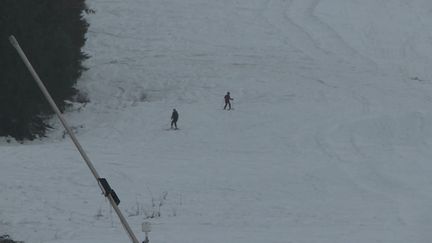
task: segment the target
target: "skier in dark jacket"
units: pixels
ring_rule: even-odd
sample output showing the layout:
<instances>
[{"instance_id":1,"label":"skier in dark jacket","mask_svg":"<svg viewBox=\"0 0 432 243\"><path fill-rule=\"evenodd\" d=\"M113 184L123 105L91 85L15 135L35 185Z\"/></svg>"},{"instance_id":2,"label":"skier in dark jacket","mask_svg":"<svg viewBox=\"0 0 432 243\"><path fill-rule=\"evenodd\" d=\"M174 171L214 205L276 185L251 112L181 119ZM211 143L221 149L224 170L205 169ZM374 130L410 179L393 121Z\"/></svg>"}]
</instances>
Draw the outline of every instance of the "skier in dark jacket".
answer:
<instances>
[{"instance_id":1,"label":"skier in dark jacket","mask_svg":"<svg viewBox=\"0 0 432 243\"><path fill-rule=\"evenodd\" d=\"M173 109L172 115L171 118L171 127L172 129L174 125L175 129L177 129L177 121L179 116L177 111L175 110L177 109Z\"/></svg>"},{"instance_id":2,"label":"skier in dark jacket","mask_svg":"<svg viewBox=\"0 0 432 243\"><path fill-rule=\"evenodd\" d=\"M224 109L225 110L228 105L228 110L231 110L231 103L230 101L234 99L230 97L230 92L227 92L227 93L224 97L225 104Z\"/></svg>"}]
</instances>

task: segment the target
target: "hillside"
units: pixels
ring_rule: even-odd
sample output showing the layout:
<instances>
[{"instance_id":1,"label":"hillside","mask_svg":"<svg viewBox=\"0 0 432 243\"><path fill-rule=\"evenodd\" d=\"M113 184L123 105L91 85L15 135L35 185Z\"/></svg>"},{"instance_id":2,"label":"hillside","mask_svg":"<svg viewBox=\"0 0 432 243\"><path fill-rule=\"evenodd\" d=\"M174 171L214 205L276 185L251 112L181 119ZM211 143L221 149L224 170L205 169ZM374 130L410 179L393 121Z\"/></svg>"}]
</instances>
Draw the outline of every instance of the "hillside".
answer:
<instances>
[{"instance_id":1,"label":"hillside","mask_svg":"<svg viewBox=\"0 0 432 243\"><path fill-rule=\"evenodd\" d=\"M432 71L431 18L432 2L424 0L397 0L393 1L353 0L230 0L127 0L119 1L87 0L96 13L87 17L91 25L85 50L91 57L86 64L89 69L79 82L79 88L89 94L91 102L83 107L76 106L65 114L100 174L108 179L121 199L120 207L140 240L144 240L141 223L149 220L154 227L149 239L153 243L179 242L184 243L251 243L260 242L283 243L344 243L348 242L429 243L431 238L432 166L430 162L432 142ZM54 130L47 139L21 144L1 142L2 166L0 173L0 231L27 243L128 242L127 236L70 140L62 137L63 130L57 120L53 119ZM179 110L179 131L168 130L172 108ZM232 93L234 110L223 111L223 97L228 90Z\"/></svg>"}]
</instances>

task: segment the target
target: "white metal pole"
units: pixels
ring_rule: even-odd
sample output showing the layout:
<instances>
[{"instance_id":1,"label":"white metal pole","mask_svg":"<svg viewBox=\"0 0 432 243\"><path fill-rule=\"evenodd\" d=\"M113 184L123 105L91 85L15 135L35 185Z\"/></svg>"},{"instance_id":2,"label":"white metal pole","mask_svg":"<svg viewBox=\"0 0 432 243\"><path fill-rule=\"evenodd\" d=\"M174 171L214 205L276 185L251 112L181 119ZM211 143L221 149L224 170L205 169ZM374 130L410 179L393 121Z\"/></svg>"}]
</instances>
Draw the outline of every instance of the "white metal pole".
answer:
<instances>
[{"instance_id":1,"label":"white metal pole","mask_svg":"<svg viewBox=\"0 0 432 243\"><path fill-rule=\"evenodd\" d=\"M59 109L50 95L48 91L41 80L29 61L24 52L21 48L18 42L12 34L9 38L11 43L17 51L23 61L27 67L40 89L59 119L69 135L82 157L94 176L97 181L99 186L104 194L107 195L111 205L117 214L123 226L128 234L130 238L133 243L139 243L138 239L137 239L129 225L126 219L121 212L118 206L114 200L111 194L106 192L98 180L100 177L92 163L84 150L78 141L75 135L63 117Z\"/></svg>"}]
</instances>

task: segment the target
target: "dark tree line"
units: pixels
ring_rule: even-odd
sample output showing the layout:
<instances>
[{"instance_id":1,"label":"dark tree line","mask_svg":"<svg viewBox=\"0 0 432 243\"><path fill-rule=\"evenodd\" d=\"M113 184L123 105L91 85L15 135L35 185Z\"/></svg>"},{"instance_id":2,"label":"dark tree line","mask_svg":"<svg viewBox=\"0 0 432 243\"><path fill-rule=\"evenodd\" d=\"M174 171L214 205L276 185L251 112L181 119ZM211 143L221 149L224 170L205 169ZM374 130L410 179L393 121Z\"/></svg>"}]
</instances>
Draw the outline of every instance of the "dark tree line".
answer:
<instances>
[{"instance_id":1,"label":"dark tree line","mask_svg":"<svg viewBox=\"0 0 432 243\"><path fill-rule=\"evenodd\" d=\"M83 15L90 10L85 6L85 0L1 0L0 9L0 136L12 136L18 140L31 139L44 136L49 126L47 119L51 117L53 113L38 88L24 64L8 40L9 35L14 35L25 52L58 106L63 111L66 105L65 100L72 99L77 93L75 86L77 80L85 69L82 63L88 56L81 51L85 43L85 35L89 26Z\"/></svg>"},{"instance_id":2,"label":"dark tree line","mask_svg":"<svg viewBox=\"0 0 432 243\"><path fill-rule=\"evenodd\" d=\"M24 243L21 241L13 241L10 237L9 235L1 235L0 238L0 243Z\"/></svg>"}]
</instances>

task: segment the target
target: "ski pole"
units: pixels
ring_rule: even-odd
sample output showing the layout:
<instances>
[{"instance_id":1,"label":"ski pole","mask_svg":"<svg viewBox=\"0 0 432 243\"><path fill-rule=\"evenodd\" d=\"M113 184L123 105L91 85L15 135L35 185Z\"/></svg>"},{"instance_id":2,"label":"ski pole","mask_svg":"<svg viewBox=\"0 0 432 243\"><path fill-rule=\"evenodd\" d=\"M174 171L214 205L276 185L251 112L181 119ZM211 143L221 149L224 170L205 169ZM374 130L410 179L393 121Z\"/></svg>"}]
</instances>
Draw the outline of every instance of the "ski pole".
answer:
<instances>
[{"instance_id":1,"label":"ski pole","mask_svg":"<svg viewBox=\"0 0 432 243\"><path fill-rule=\"evenodd\" d=\"M11 43L16 50L33 77L41 91L56 114L63 126L66 130L82 157L92 173L104 195L108 198L110 203L114 210L117 214L122 224L128 235L133 243L139 243L138 239L137 239L129 225L126 219L121 212L118 206L119 200L114 192L110 187L106 180L100 177L92 163L69 126L46 88L21 48L18 42L12 34L9 38Z\"/></svg>"}]
</instances>

